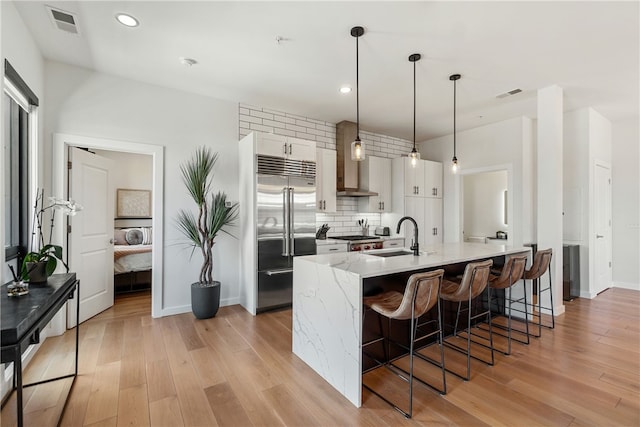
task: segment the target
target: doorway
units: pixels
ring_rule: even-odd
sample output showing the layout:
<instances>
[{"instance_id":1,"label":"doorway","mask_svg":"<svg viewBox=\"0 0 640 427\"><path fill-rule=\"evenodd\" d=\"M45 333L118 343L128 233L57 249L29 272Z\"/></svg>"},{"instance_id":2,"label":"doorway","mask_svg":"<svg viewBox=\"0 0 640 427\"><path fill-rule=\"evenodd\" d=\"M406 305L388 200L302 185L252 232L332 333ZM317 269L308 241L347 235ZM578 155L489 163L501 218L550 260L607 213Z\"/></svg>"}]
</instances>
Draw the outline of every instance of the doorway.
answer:
<instances>
[{"instance_id":1,"label":"doorway","mask_svg":"<svg viewBox=\"0 0 640 427\"><path fill-rule=\"evenodd\" d=\"M464 175L463 180L463 234L465 242L479 242L492 243L493 239L500 241L508 239L508 214L507 203L508 193L507 189L508 179L506 170L495 171Z\"/></svg>"},{"instance_id":2,"label":"doorway","mask_svg":"<svg viewBox=\"0 0 640 427\"><path fill-rule=\"evenodd\" d=\"M54 134L53 149L53 179L52 194L57 197L67 197L67 152L69 147L84 147L97 150L148 155L152 157L152 182L151 209L153 213L151 221L152 245L153 245L152 258L151 313L152 317L162 317L163 237L163 198L164 148L160 146L123 141L64 134ZM54 237L57 242L66 242L66 236L63 232L63 223L54 229L56 233Z\"/></svg>"}]
</instances>

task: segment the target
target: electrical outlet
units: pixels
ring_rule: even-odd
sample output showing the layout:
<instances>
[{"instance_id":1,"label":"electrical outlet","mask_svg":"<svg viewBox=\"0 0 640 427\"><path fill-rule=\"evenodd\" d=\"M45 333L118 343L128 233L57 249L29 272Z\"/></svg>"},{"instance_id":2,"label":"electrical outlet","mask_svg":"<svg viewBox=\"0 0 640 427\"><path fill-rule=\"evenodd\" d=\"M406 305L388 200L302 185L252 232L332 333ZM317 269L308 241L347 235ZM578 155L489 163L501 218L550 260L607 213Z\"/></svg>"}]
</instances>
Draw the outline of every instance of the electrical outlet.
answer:
<instances>
[{"instance_id":1,"label":"electrical outlet","mask_svg":"<svg viewBox=\"0 0 640 427\"><path fill-rule=\"evenodd\" d=\"M227 208L231 208L233 203L230 201L225 201L225 207Z\"/></svg>"}]
</instances>

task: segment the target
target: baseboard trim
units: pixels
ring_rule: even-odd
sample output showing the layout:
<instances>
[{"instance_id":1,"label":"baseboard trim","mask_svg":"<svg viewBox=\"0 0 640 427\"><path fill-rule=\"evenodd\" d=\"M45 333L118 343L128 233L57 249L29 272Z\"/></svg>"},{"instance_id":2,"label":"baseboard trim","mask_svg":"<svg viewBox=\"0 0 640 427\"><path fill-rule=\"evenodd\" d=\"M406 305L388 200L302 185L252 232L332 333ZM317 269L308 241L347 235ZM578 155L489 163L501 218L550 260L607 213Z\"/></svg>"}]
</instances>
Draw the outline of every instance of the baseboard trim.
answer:
<instances>
[{"instance_id":1,"label":"baseboard trim","mask_svg":"<svg viewBox=\"0 0 640 427\"><path fill-rule=\"evenodd\" d=\"M191 305L182 305L184 306L168 307L163 309L161 313L161 317L169 316L191 312ZM238 297L232 297L234 298L220 299L220 307L228 306L233 305L239 304L240 298Z\"/></svg>"},{"instance_id":2,"label":"baseboard trim","mask_svg":"<svg viewBox=\"0 0 640 427\"><path fill-rule=\"evenodd\" d=\"M622 282L613 282L613 287L620 288L635 290L640 291L640 283Z\"/></svg>"}]
</instances>

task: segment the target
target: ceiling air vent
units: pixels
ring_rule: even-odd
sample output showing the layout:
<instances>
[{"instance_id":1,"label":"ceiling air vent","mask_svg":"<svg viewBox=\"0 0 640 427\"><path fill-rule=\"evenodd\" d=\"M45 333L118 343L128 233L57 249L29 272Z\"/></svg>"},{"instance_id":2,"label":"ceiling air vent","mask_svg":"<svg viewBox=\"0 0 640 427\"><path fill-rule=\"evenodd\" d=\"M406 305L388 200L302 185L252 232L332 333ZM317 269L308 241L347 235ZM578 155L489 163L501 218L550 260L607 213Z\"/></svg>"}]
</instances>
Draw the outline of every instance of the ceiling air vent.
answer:
<instances>
[{"instance_id":1,"label":"ceiling air vent","mask_svg":"<svg viewBox=\"0 0 640 427\"><path fill-rule=\"evenodd\" d=\"M53 23L58 29L68 33L75 34L79 34L79 30L77 26L77 19L75 15L71 13L58 9L56 9L50 6L46 6Z\"/></svg>"},{"instance_id":2,"label":"ceiling air vent","mask_svg":"<svg viewBox=\"0 0 640 427\"><path fill-rule=\"evenodd\" d=\"M503 98L517 94L521 92L522 92L522 90L518 88L506 92L498 95L497 94L496 98Z\"/></svg>"}]
</instances>

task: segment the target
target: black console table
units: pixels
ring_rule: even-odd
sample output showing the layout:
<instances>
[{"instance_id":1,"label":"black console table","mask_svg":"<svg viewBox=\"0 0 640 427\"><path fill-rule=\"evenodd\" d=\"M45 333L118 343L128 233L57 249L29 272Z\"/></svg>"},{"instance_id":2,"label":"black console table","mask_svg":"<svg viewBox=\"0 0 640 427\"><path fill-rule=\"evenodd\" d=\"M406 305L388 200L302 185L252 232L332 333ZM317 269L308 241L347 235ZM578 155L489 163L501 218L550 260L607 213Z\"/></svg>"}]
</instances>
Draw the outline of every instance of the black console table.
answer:
<instances>
[{"instance_id":1,"label":"black console table","mask_svg":"<svg viewBox=\"0 0 640 427\"><path fill-rule=\"evenodd\" d=\"M72 377L72 387L78 372L78 358L79 324L76 324L75 351L75 369L73 373L28 384L22 384L22 354L29 346L40 342L40 332L69 299L73 298L77 289L76 302L76 319L79 319L79 282L74 273L52 275L47 282L30 284L29 289L29 294L17 297L8 297L7 292L7 285L3 285L0 290L1 330L1 363L8 363L13 362L13 390L2 403L2 408L13 392L17 391L17 415L18 427L23 427L23 388Z\"/></svg>"}]
</instances>

